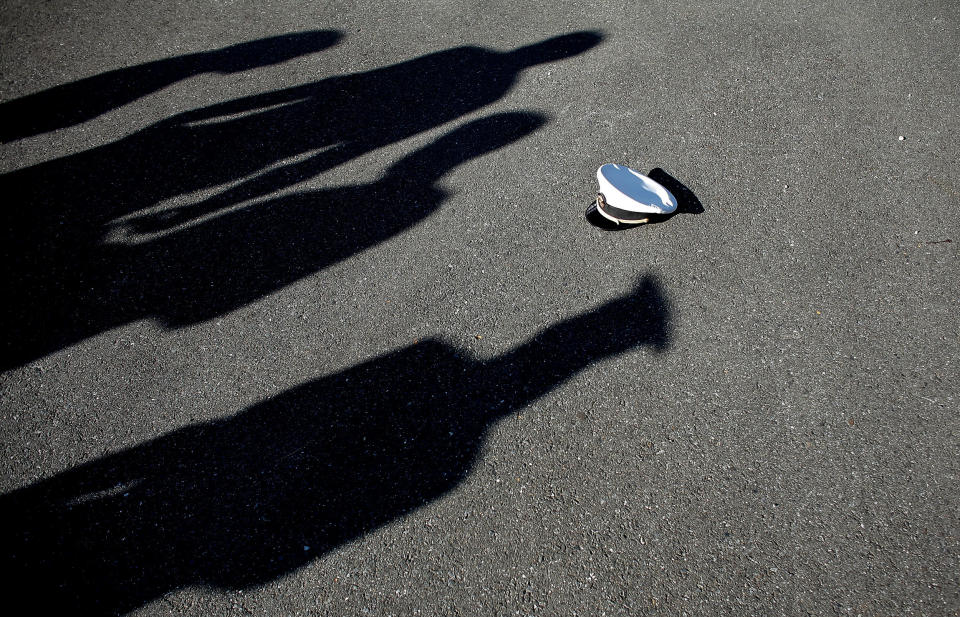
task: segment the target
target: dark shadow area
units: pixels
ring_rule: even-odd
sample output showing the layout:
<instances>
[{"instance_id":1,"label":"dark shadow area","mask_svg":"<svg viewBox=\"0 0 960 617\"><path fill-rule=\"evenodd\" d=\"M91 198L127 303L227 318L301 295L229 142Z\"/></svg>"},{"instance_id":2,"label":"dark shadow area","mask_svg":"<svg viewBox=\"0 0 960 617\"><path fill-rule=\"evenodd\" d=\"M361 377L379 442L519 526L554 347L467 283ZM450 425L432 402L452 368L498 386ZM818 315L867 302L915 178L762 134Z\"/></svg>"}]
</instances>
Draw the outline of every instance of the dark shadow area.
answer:
<instances>
[{"instance_id":1,"label":"dark shadow area","mask_svg":"<svg viewBox=\"0 0 960 617\"><path fill-rule=\"evenodd\" d=\"M450 49L364 73L332 77L314 83L218 104L172 117L114 143L0 176L1 194L17 196L4 209L0 255L4 264L4 287L12 291L0 314L5 328L2 369L17 366L114 327L149 317L171 328L193 324L237 309L408 228L434 211L446 196L435 184L440 177L458 165L527 135L544 120L530 113L502 114L461 127L396 163L380 181L370 184L276 196L279 192L379 148L448 123L500 99L528 66L565 59L594 47L602 38L596 33L580 31L503 53L470 46Z\"/></svg>"},{"instance_id":2,"label":"dark shadow area","mask_svg":"<svg viewBox=\"0 0 960 617\"><path fill-rule=\"evenodd\" d=\"M651 170L647 176L667 188L677 200L678 207L673 213L666 215L650 215L650 221L646 225L662 223L679 214L703 214L704 209L700 201L690 189L666 171L659 167ZM642 225L618 224L587 208L586 218L591 225L607 231L623 231L635 228Z\"/></svg>"},{"instance_id":3,"label":"dark shadow area","mask_svg":"<svg viewBox=\"0 0 960 617\"><path fill-rule=\"evenodd\" d=\"M71 126L87 121L179 81L204 73L233 73L283 62L299 56L317 52L336 44L342 36L340 32L322 30L287 34L239 44L212 51L184 55L111 71L32 94L0 105L0 141L7 142Z\"/></svg>"},{"instance_id":4,"label":"dark shadow area","mask_svg":"<svg viewBox=\"0 0 960 617\"><path fill-rule=\"evenodd\" d=\"M647 174L650 178L664 186L674 195L677 200L678 206L676 211L670 215L670 217L680 214L700 214L705 211L700 201L694 193L685 185L666 171L659 167L653 169Z\"/></svg>"},{"instance_id":5,"label":"dark shadow area","mask_svg":"<svg viewBox=\"0 0 960 617\"><path fill-rule=\"evenodd\" d=\"M39 614L105 615L128 612L172 590L199 584L235 589L258 585L295 570L331 550L446 494L470 473L490 425L524 407L593 363L639 346L665 349L670 339L670 309L654 278L647 276L631 292L587 313L549 327L526 343L489 361L480 361L441 341L429 340L305 384L224 420L187 427L126 451L111 455L0 497L6 564L12 587L35 604Z\"/></svg>"}]
</instances>

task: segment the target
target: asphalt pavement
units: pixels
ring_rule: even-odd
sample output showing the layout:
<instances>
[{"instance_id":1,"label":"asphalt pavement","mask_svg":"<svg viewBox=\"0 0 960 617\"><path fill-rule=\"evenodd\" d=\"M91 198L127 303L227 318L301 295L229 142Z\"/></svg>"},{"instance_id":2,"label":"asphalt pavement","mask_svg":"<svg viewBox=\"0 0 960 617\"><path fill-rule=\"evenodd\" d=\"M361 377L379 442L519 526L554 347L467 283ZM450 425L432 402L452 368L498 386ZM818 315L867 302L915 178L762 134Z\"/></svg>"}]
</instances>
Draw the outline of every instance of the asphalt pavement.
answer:
<instances>
[{"instance_id":1,"label":"asphalt pavement","mask_svg":"<svg viewBox=\"0 0 960 617\"><path fill-rule=\"evenodd\" d=\"M0 399L6 597L25 601L37 614L249 615L960 615L960 263L960 5L954 2L455 2L15 2L0 5L0 183L5 296ZM595 228L583 216L596 191L595 169L607 161L628 165L663 181L682 202L678 214L654 224L618 230Z\"/></svg>"}]
</instances>

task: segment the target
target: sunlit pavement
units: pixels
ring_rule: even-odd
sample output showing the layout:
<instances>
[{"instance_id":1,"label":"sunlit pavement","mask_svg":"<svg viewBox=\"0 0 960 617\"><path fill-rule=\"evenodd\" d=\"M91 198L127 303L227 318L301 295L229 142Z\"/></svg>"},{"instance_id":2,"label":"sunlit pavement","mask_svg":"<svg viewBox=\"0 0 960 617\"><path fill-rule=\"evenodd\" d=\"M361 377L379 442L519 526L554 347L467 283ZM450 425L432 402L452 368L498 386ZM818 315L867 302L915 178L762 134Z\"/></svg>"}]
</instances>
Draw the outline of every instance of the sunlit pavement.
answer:
<instances>
[{"instance_id":1,"label":"sunlit pavement","mask_svg":"<svg viewBox=\"0 0 960 617\"><path fill-rule=\"evenodd\" d=\"M641 4L271 3L5 3L0 10L0 119L5 279L2 416L4 540L10 587L40 613L326 615L951 615L960 611L958 436L960 125L960 8L950 3L716 3ZM663 179L682 200L679 214L651 225L614 231L592 227L582 216L595 195L598 165L622 163Z\"/></svg>"}]
</instances>

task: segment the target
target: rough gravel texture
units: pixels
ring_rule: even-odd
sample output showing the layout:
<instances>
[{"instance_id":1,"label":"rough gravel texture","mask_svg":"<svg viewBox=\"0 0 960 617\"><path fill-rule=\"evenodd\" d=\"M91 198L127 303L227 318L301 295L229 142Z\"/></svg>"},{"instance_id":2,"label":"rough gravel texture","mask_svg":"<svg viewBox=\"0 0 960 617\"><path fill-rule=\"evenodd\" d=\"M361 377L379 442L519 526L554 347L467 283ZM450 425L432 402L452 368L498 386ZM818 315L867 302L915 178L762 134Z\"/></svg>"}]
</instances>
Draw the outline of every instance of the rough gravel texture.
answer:
<instances>
[{"instance_id":1,"label":"rough gravel texture","mask_svg":"<svg viewBox=\"0 0 960 617\"><path fill-rule=\"evenodd\" d=\"M67 606L96 615L960 615L960 263L960 4L948 1L562 2L33 2L10 0L0 6L0 151L6 303L0 412L4 560L17 571L5 596L20 596L41 615ZM610 233L583 220L604 161L667 170L700 206L656 224Z\"/></svg>"}]
</instances>

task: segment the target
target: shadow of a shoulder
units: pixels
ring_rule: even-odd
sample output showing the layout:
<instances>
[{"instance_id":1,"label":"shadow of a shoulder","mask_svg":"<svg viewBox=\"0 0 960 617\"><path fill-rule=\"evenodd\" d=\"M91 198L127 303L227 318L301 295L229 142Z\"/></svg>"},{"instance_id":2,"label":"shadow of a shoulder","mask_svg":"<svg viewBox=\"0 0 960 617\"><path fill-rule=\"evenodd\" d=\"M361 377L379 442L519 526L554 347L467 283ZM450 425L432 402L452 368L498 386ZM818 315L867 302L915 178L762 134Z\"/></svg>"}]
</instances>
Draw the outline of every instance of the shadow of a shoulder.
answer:
<instances>
[{"instance_id":1,"label":"shadow of a shoulder","mask_svg":"<svg viewBox=\"0 0 960 617\"><path fill-rule=\"evenodd\" d=\"M174 588L198 582L237 589L271 580L444 494L461 481L471 467L487 425L482 407L486 401L467 395L477 366L443 342L427 341L304 385L223 420L184 428L145 444L92 462L0 498L0 507L8 516L8 562L26 589L35 589L57 608L80 610L84 614L110 614L129 611Z\"/></svg>"}]
</instances>

